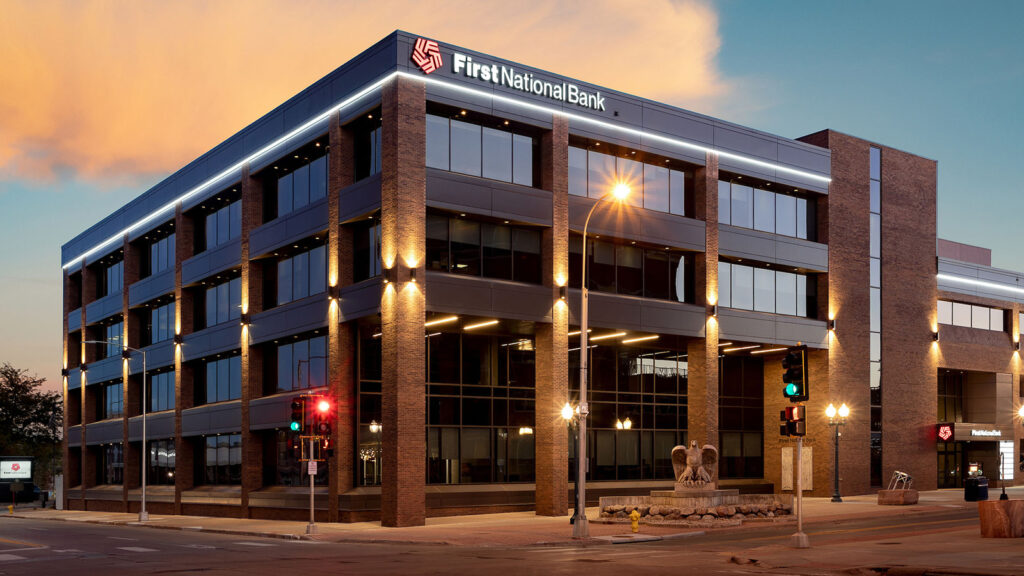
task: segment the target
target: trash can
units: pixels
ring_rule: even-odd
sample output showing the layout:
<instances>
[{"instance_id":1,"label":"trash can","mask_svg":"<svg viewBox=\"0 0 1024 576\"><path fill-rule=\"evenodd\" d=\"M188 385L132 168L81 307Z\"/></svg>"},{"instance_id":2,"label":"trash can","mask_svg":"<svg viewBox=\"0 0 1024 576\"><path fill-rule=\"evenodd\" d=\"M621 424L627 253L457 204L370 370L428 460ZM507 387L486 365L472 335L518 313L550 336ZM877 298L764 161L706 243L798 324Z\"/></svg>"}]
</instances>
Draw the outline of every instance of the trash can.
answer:
<instances>
[{"instance_id":1,"label":"trash can","mask_svg":"<svg viewBox=\"0 0 1024 576\"><path fill-rule=\"evenodd\" d=\"M982 501L988 499L988 479L985 477L970 477L965 480L964 485L964 500L971 502Z\"/></svg>"}]
</instances>

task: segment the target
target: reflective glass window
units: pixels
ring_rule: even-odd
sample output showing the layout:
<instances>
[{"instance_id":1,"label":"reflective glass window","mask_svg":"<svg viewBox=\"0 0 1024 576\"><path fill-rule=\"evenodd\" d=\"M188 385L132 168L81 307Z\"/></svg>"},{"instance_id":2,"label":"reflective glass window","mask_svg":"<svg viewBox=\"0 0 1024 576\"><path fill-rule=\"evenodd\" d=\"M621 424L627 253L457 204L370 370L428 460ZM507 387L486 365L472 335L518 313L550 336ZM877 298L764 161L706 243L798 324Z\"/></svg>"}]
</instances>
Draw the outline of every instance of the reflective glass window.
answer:
<instances>
[{"instance_id":1,"label":"reflective glass window","mask_svg":"<svg viewBox=\"0 0 1024 576\"><path fill-rule=\"evenodd\" d=\"M952 303L947 301L943 301L939 300L937 305L938 319L938 323L947 325L952 324Z\"/></svg>"},{"instance_id":2,"label":"reflective glass window","mask_svg":"<svg viewBox=\"0 0 1024 576\"><path fill-rule=\"evenodd\" d=\"M732 268L732 290L731 299L733 308L752 310L754 306L753 291L754 286L753 277L753 268L745 266L738 266L734 265Z\"/></svg>"},{"instance_id":3,"label":"reflective glass window","mask_svg":"<svg viewBox=\"0 0 1024 576\"><path fill-rule=\"evenodd\" d=\"M805 239L809 238L808 207L808 201L803 198L796 198L796 235L798 238Z\"/></svg>"},{"instance_id":4,"label":"reflective glass window","mask_svg":"<svg viewBox=\"0 0 1024 576\"><path fill-rule=\"evenodd\" d=\"M569 147L568 167L569 177L569 194L580 196L587 196L587 150L575 147Z\"/></svg>"},{"instance_id":5,"label":"reflective glass window","mask_svg":"<svg viewBox=\"0 0 1024 576\"><path fill-rule=\"evenodd\" d=\"M686 215L686 203L685 196L686 176L684 172L671 170L669 182L670 208L671 214Z\"/></svg>"},{"instance_id":6,"label":"reflective glass window","mask_svg":"<svg viewBox=\"0 0 1024 576\"><path fill-rule=\"evenodd\" d=\"M953 324L960 326L971 326L971 305L955 302L953 305Z\"/></svg>"},{"instance_id":7,"label":"reflective glass window","mask_svg":"<svg viewBox=\"0 0 1024 576\"><path fill-rule=\"evenodd\" d=\"M720 180L718 183L718 222L726 224L731 224L731 186L729 182Z\"/></svg>"},{"instance_id":8,"label":"reflective glass window","mask_svg":"<svg viewBox=\"0 0 1024 576\"><path fill-rule=\"evenodd\" d=\"M775 201L775 194L771 192L759 189L754 189L754 228L757 230L774 233L775 231L775 214L776 210Z\"/></svg>"},{"instance_id":9,"label":"reflective glass window","mask_svg":"<svg viewBox=\"0 0 1024 576\"><path fill-rule=\"evenodd\" d=\"M994 309L990 309L990 316L989 329L995 331L1003 331L1003 316L1004 318L1003 310L992 308Z\"/></svg>"},{"instance_id":10,"label":"reflective glass window","mask_svg":"<svg viewBox=\"0 0 1024 576\"><path fill-rule=\"evenodd\" d=\"M650 298L669 299L671 294L671 282L669 260L669 254L663 251L653 250L645 250L643 267L644 275L644 297Z\"/></svg>"},{"instance_id":11,"label":"reflective glass window","mask_svg":"<svg viewBox=\"0 0 1024 576\"><path fill-rule=\"evenodd\" d=\"M513 174L512 181L516 184L527 186L533 186L533 153L534 143L532 137L516 134L513 137Z\"/></svg>"},{"instance_id":12,"label":"reflective glass window","mask_svg":"<svg viewBox=\"0 0 1024 576\"><path fill-rule=\"evenodd\" d=\"M426 124L426 166L444 170L449 170L449 122L448 118L434 115L427 115Z\"/></svg>"},{"instance_id":13,"label":"reflective glass window","mask_svg":"<svg viewBox=\"0 0 1024 576\"><path fill-rule=\"evenodd\" d=\"M628 158L617 158L616 165L616 183L624 183L630 186L631 190L630 194L626 197L625 202L630 205L639 207L643 205L643 164Z\"/></svg>"},{"instance_id":14,"label":"reflective glass window","mask_svg":"<svg viewBox=\"0 0 1024 576\"><path fill-rule=\"evenodd\" d=\"M881 273L880 266L881 266L879 258L870 258L870 286L875 287L880 287L880 277Z\"/></svg>"},{"instance_id":15,"label":"reflective glass window","mask_svg":"<svg viewBox=\"0 0 1024 576\"><path fill-rule=\"evenodd\" d=\"M732 193L731 220L732 225L748 228L753 228L753 189L748 186L744 186L733 183L731 189Z\"/></svg>"},{"instance_id":16,"label":"reflective glass window","mask_svg":"<svg viewBox=\"0 0 1024 576\"><path fill-rule=\"evenodd\" d=\"M488 277L504 279L512 279L512 229L508 227L485 223L482 227L483 269L483 275Z\"/></svg>"},{"instance_id":17,"label":"reflective glass window","mask_svg":"<svg viewBox=\"0 0 1024 576\"><path fill-rule=\"evenodd\" d=\"M309 204L309 165L307 164L296 169L293 173L293 182L292 184L293 196L292 208L296 210Z\"/></svg>"},{"instance_id":18,"label":"reflective glass window","mask_svg":"<svg viewBox=\"0 0 1024 576\"><path fill-rule=\"evenodd\" d=\"M484 127L482 131L482 177L511 182L512 180L512 133Z\"/></svg>"},{"instance_id":19,"label":"reflective glass window","mask_svg":"<svg viewBox=\"0 0 1024 576\"><path fill-rule=\"evenodd\" d=\"M541 231L518 228L514 228L512 232L514 260L513 271L513 279L520 282L541 283L542 262L541 251Z\"/></svg>"},{"instance_id":20,"label":"reflective glass window","mask_svg":"<svg viewBox=\"0 0 1024 576\"><path fill-rule=\"evenodd\" d=\"M615 157L597 152L593 151L588 151L588 196L592 198L599 198L610 191L615 182L616 175L615 166Z\"/></svg>"},{"instance_id":21,"label":"reflective glass window","mask_svg":"<svg viewBox=\"0 0 1024 576\"><path fill-rule=\"evenodd\" d=\"M880 290L879 288L870 288L870 330L874 332L879 332L880 330L881 319Z\"/></svg>"},{"instance_id":22,"label":"reflective glass window","mask_svg":"<svg viewBox=\"0 0 1024 576\"><path fill-rule=\"evenodd\" d=\"M875 213L880 213L880 182L876 180L870 180L870 212Z\"/></svg>"},{"instance_id":23,"label":"reflective glass window","mask_svg":"<svg viewBox=\"0 0 1024 576\"><path fill-rule=\"evenodd\" d=\"M645 208L666 212L669 212L669 169L664 167L649 165L644 165L643 200Z\"/></svg>"},{"instance_id":24,"label":"reflective glass window","mask_svg":"<svg viewBox=\"0 0 1024 576\"><path fill-rule=\"evenodd\" d=\"M989 329L990 317L989 308L981 306L972 306L972 321L971 326L974 328L985 329Z\"/></svg>"},{"instance_id":25,"label":"reflective glass window","mask_svg":"<svg viewBox=\"0 0 1024 576\"><path fill-rule=\"evenodd\" d=\"M879 148L871 147L870 150L870 178L874 180L880 180L881 160L881 152Z\"/></svg>"},{"instance_id":26,"label":"reflective glass window","mask_svg":"<svg viewBox=\"0 0 1024 576\"><path fill-rule=\"evenodd\" d=\"M451 249L452 271L459 274L474 275L480 275L480 224L477 222L459 219L451 219Z\"/></svg>"},{"instance_id":27,"label":"reflective glass window","mask_svg":"<svg viewBox=\"0 0 1024 576\"><path fill-rule=\"evenodd\" d=\"M481 176L481 126L455 120L451 120L451 171L476 176Z\"/></svg>"},{"instance_id":28,"label":"reflective glass window","mask_svg":"<svg viewBox=\"0 0 1024 576\"><path fill-rule=\"evenodd\" d=\"M875 258L880 258L880 215L876 214L870 214L870 257Z\"/></svg>"},{"instance_id":29,"label":"reflective glass window","mask_svg":"<svg viewBox=\"0 0 1024 576\"><path fill-rule=\"evenodd\" d=\"M775 280L776 302L775 312L779 314L793 315L797 315L796 298L796 276L795 274L778 271L775 275Z\"/></svg>"},{"instance_id":30,"label":"reflective glass window","mask_svg":"<svg viewBox=\"0 0 1024 576\"><path fill-rule=\"evenodd\" d=\"M615 245L607 242L599 241L588 242L591 263L589 275L589 288L598 291L615 292Z\"/></svg>"},{"instance_id":31,"label":"reflective glass window","mask_svg":"<svg viewBox=\"0 0 1024 576\"><path fill-rule=\"evenodd\" d=\"M633 246L618 245L616 259L617 281L617 293L623 294L641 296L643 291L642 250Z\"/></svg>"},{"instance_id":32,"label":"reflective glass window","mask_svg":"<svg viewBox=\"0 0 1024 576\"><path fill-rule=\"evenodd\" d=\"M775 232L778 234L795 237L797 228L796 217L796 197L780 194L775 196Z\"/></svg>"},{"instance_id":33,"label":"reflective glass window","mask_svg":"<svg viewBox=\"0 0 1024 576\"><path fill-rule=\"evenodd\" d=\"M731 264L727 262L719 261L718 266L718 278L719 290L717 304L722 307L732 307L731 288Z\"/></svg>"},{"instance_id":34,"label":"reflective glass window","mask_svg":"<svg viewBox=\"0 0 1024 576\"><path fill-rule=\"evenodd\" d=\"M769 312L775 312L775 275L774 271L757 267L754 271L754 308L756 311Z\"/></svg>"}]
</instances>

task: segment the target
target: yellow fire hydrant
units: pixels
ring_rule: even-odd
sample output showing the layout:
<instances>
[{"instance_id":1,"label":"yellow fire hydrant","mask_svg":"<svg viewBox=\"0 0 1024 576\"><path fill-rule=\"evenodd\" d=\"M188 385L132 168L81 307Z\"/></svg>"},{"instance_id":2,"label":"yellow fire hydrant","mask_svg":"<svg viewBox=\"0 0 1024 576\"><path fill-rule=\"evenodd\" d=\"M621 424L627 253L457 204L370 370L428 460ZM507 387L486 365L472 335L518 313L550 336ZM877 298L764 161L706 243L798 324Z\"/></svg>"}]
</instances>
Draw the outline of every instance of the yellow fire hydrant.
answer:
<instances>
[{"instance_id":1,"label":"yellow fire hydrant","mask_svg":"<svg viewBox=\"0 0 1024 576\"><path fill-rule=\"evenodd\" d=\"M633 533L639 533L639 520L641 516L637 509L633 509L629 516L631 523L631 528Z\"/></svg>"},{"instance_id":2,"label":"yellow fire hydrant","mask_svg":"<svg viewBox=\"0 0 1024 576\"><path fill-rule=\"evenodd\" d=\"M14 508L14 506L12 505L8 505L8 512L9 514L13 514Z\"/></svg>"}]
</instances>

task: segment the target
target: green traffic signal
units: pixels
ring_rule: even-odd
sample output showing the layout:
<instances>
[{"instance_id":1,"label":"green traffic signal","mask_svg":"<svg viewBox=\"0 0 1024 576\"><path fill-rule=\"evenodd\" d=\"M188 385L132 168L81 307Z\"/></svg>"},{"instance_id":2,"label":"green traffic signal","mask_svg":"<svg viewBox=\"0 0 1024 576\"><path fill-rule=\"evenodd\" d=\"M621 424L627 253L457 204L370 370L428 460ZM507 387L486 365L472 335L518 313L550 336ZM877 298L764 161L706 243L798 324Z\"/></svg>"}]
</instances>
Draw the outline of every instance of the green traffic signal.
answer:
<instances>
[{"instance_id":1,"label":"green traffic signal","mask_svg":"<svg viewBox=\"0 0 1024 576\"><path fill-rule=\"evenodd\" d=\"M296 421L292 421L290 425L290 429L293 431L299 431L300 427L300 423Z\"/></svg>"},{"instance_id":2,"label":"green traffic signal","mask_svg":"<svg viewBox=\"0 0 1024 576\"><path fill-rule=\"evenodd\" d=\"M785 396L795 396L798 391L798 386L794 383L788 383L785 388Z\"/></svg>"}]
</instances>

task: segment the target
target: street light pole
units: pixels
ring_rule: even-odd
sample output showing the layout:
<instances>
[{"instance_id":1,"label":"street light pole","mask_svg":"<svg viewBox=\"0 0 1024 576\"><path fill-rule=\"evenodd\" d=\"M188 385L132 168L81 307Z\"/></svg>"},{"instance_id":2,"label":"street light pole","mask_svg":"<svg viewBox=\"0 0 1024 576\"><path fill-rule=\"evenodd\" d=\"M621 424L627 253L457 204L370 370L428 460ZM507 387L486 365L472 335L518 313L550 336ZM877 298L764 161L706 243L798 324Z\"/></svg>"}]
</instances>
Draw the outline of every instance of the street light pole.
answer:
<instances>
[{"instance_id":1,"label":"street light pole","mask_svg":"<svg viewBox=\"0 0 1024 576\"><path fill-rule=\"evenodd\" d=\"M130 352L137 352L142 354L143 365L142 380L142 396L141 400L142 412L142 445L141 484L141 503L138 522L144 522L150 520L146 508L146 491L148 459L147 444L147 372L147 356L145 350L129 347L115 341L99 340L86 340L83 344L101 344L105 345L114 344L119 345L123 348L122 358L130 361Z\"/></svg>"},{"instance_id":2,"label":"street light pole","mask_svg":"<svg viewBox=\"0 0 1024 576\"><path fill-rule=\"evenodd\" d=\"M826 414L830 419L829 424L834 430L834 492L831 499L832 502L841 503L842 499L840 494L839 483L839 427L845 424L845 420L849 413L849 408L844 402L838 410L830 403L826 409Z\"/></svg>"},{"instance_id":3,"label":"street light pole","mask_svg":"<svg viewBox=\"0 0 1024 576\"><path fill-rule=\"evenodd\" d=\"M580 397L577 448L577 482L578 492L573 529L573 538L589 538L589 528L585 509L586 497L586 468L587 458L586 445L587 431L586 422L589 411L587 399L588 349L588 320L589 306L586 270L587 256L586 240L589 222L593 214L602 201L612 197L618 200L624 199L630 192L629 186L620 182L609 192L600 197L594 204L588 213L583 230L582 243L581 292L580 351Z\"/></svg>"}]
</instances>

